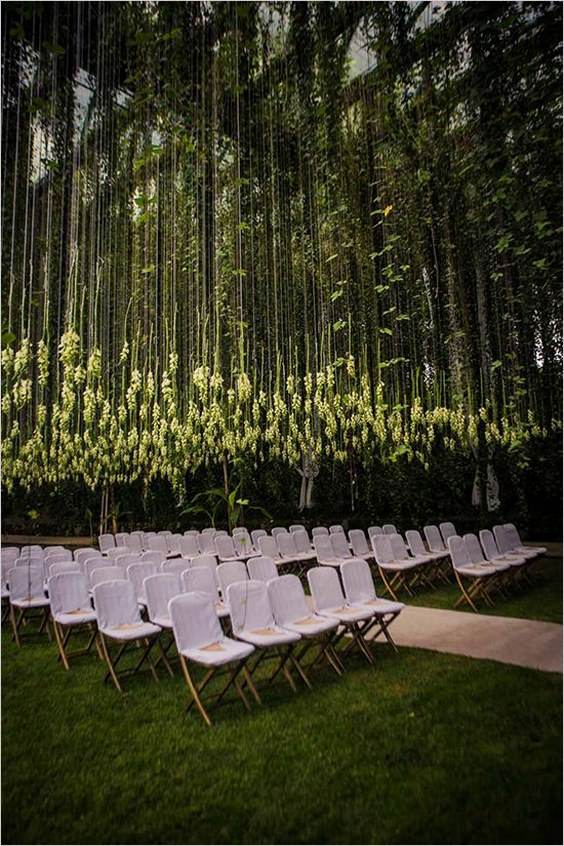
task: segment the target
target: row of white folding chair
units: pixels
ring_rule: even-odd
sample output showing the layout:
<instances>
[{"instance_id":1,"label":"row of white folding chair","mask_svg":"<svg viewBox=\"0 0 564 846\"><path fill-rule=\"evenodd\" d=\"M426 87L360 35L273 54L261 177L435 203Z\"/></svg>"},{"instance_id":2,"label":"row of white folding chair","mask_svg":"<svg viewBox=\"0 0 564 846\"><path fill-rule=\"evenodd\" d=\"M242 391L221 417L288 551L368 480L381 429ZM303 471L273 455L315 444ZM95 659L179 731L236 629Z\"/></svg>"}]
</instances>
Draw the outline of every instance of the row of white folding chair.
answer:
<instances>
[{"instance_id":1,"label":"row of white folding chair","mask_svg":"<svg viewBox=\"0 0 564 846\"><path fill-rule=\"evenodd\" d=\"M481 599L489 606L494 605L493 592L502 589L504 583L511 568L511 563L500 559L488 561L484 555L479 542L475 535L469 535L467 539L453 534L448 539L448 547L455 577L462 594L455 604L456 609L463 601L467 602L474 611L478 611L475 601Z\"/></svg>"}]
</instances>

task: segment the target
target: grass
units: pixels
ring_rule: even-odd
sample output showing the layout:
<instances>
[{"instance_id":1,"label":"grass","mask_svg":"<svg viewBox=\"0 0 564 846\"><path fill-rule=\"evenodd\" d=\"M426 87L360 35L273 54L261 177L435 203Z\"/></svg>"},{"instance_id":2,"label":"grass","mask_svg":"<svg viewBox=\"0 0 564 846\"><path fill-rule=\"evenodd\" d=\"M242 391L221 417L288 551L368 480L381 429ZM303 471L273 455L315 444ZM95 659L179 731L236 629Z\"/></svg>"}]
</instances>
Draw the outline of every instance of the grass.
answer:
<instances>
[{"instance_id":1,"label":"grass","mask_svg":"<svg viewBox=\"0 0 564 846\"><path fill-rule=\"evenodd\" d=\"M112 686L102 683L103 667L95 658L77 659L68 674L55 659L55 644L30 639L18 650L6 633L2 639L3 843L175 844L180 843L562 843L562 680L560 675L407 648L397 655L386 645L375 646L376 667L352 659L342 679L325 669L315 671L313 692L302 689L295 696L282 681L263 691L264 705L247 714L239 702L226 703L213 712L214 726L209 730L193 711L186 715L187 690L179 674L156 685L146 673L129 680L125 704Z\"/></svg>"}]
</instances>

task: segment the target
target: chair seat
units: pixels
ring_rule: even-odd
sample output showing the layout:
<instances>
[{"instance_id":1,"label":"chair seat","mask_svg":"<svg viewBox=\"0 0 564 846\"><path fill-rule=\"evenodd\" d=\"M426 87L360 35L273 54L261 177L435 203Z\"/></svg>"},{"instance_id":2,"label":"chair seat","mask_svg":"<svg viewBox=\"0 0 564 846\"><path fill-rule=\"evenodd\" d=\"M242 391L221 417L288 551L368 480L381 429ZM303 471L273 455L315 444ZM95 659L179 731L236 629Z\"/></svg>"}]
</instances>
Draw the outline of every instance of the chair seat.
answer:
<instances>
[{"instance_id":1,"label":"chair seat","mask_svg":"<svg viewBox=\"0 0 564 846\"><path fill-rule=\"evenodd\" d=\"M500 558L495 558L490 561L486 561L476 562L481 566L485 566L494 567L497 571L502 572L511 568L512 565L509 560L502 557L498 557Z\"/></svg>"},{"instance_id":2,"label":"chair seat","mask_svg":"<svg viewBox=\"0 0 564 846\"><path fill-rule=\"evenodd\" d=\"M226 604L221 601L215 602L215 610L219 618L220 617L225 617L229 616L229 610Z\"/></svg>"},{"instance_id":3,"label":"chair seat","mask_svg":"<svg viewBox=\"0 0 564 846\"><path fill-rule=\"evenodd\" d=\"M172 629L172 620L170 615L160 615L152 618L153 623L163 629Z\"/></svg>"},{"instance_id":4,"label":"chair seat","mask_svg":"<svg viewBox=\"0 0 564 846\"><path fill-rule=\"evenodd\" d=\"M154 636L159 634L161 630L159 626L143 622L137 623L128 623L121 626L114 626L106 628L100 628L101 633L115 640L131 640Z\"/></svg>"},{"instance_id":5,"label":"chair seat","mask_svg":"<svg viewBox=\"0 0 564 846\"><path fill-rule=\"evenodd\" d=\"M527 557L518 555L511 553L506 553L499 556L499 558L495 557L494 561L499 561L499 563L506 563L510 566L522 566L526 563ZM528 559L531 559L537 556L528 556Z\"/></svg>"},{"instance_id":6,"label":"chair seat","mask_svg":"<svg viewBox=\"0 0 564 846\"><path fill-rule=\"evenodd\" d=\"M378 566L385 570L395 571L398 572L411 569L418 566L420 562L414 559L411 561L406 559L404 560L399 560L387 562L382 564L378 563Z\"/></svg>"},{"instance_id":7,"label":"chair seat","mask_svg":"<svg viewBox=\"0 0 564 846\"><path fill-rule=\"evenodd\" d=\"M378 599L365 600L356 604L365 605L376 615L380 616L384 614L395 614L400 612L405 608L405 604L400 602L396 602L389 600L377 598Z\"/></svg>"},{"instance_id":8,"label":"chair seat","mask_svg":"<svg viewBox=\"0 0 564 846\"><path fill-rule=\"evenodd\" d=\"M333 608L319 609L319 614L329 617L335 618L345 623L350 622L356 622L370 618L374 613L373 611L356 604L354 605L345 605Z\"/></svg>"},{"instance_id":9,"label":"chair seat","mask_svg":"<svg viewBox=\"0 0 564 846\"><path fill-rule=\"evenodd\" d=\"M338 618L332 618L313 614L306 618L284 623L284 628L297 633L304 637L313 637L334 628L339 622Z\"/></svg>"},{"instance_id":10,"label":"chair seat","mask_svg":"<svg viewBox=\"0 0 564 846\"><path fill-rule=\"evenodd\" d=\"M35 596L25 599L15 599L11 600L11 604L16 607L21 608L25 608L44 607L49 605L50 603L48 598L44 596Z\"/></svg>"},{"instance_id":11,"label":"chair seat","mask_svg":"<svg viewBox=\"0 0 564 846\"><path fill-rule=\"evenodd\" d=\"M270 626L262 629L247 630L245 629L235 632L237 638L259 647L266 647L282 645L286 645L300 640L300 635L295 632L275 626Z\"/></svg>"},{"instance_id":12,"label":"chair seat","mask_svg":"<svg viewBox=\"0 0 564 846\"><path fill-rule=\"evenodd\" d=\"M53 619L62 626L77 625L84 623L95 622L97 618L95 611L91 608L80 608L72 611L59 613L53 615Z\"/></svg>"},{"instance_id":13,"label":"chair seat","mask_svg":"<svg viewBox=\"0 0 564 846\"><path fill-rule=\"evenodd\" d=\"M181 652L185 657L198 663L210 666L219 666L234 661L244 659L253 652L253 646L248 643L239 642L229 638L225 639L197 647L193 647L186 649Z\"/></svg>"},{"instance_id":14,"label":"chair seat","mask_svg":"<svg viewBox=\"0 0 564 846\"><path fill-rule=\"evenodd\" d=\"M479 564L468 565L455 567L456 571L462 575L473 576L471 577L492 575L497 572L496 568L492 566Z\"/></svg>"}]
</instances>

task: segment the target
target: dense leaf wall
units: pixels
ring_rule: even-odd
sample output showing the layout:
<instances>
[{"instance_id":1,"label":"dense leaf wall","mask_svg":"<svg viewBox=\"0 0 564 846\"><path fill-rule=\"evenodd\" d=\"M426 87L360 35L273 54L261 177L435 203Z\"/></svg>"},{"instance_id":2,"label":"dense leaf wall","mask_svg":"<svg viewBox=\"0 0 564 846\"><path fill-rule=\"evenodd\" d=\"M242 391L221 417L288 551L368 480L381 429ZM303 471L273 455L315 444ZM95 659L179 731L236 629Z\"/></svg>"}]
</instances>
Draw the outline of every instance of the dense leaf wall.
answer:
<instances>
[{"instance_id":1,"label":"dense leaf wall","mask_svg":"<svg viewBox=\"0 0 564 846\"><path fill-rule=\"evenodd\" d=\"M303 457L352 465L412 460L429 469L437 448L465 455L471 472L508 451L526 456L529 442L547 439L561 428L561 5L557 3L181 3L54 3L3 4L3 480L7 486L79 480L91 488L164 477L181 490L187 471L239 458L299 465ZM360 54L369 58L366 72L353 75Z\"/></svg>"}]
</instances>

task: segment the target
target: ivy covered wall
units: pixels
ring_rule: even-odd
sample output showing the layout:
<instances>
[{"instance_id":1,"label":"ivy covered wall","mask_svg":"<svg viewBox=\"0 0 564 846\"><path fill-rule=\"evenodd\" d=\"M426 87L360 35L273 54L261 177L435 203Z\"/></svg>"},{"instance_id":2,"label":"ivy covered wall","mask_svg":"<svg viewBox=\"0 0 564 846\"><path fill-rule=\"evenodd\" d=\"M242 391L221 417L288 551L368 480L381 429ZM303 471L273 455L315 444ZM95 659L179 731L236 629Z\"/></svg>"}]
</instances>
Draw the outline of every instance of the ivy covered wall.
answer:
<instances>
[{"instance_id":1,"label":"ivy covered wall","mask_svg":"<svg viewBox=\"0 0 564 846\"><path fill-rule=\"evenodd\" d=\"M93 491L165 479L179 495L206 469L243 462L250 469L274 462L281 479L288 468L342 469L351 510L369 502L372 469L400 465L429 481L441 454L452 454L465 468L464 496L470 501L474 477L484 503L488 463L508 482L500 495L511 501L532 464L560 444L562 402L561 157L561 3L452 3L56 2L3 4L2 263L2 474L7 490L75 483Z\"/></svg>"}]
</instances>

